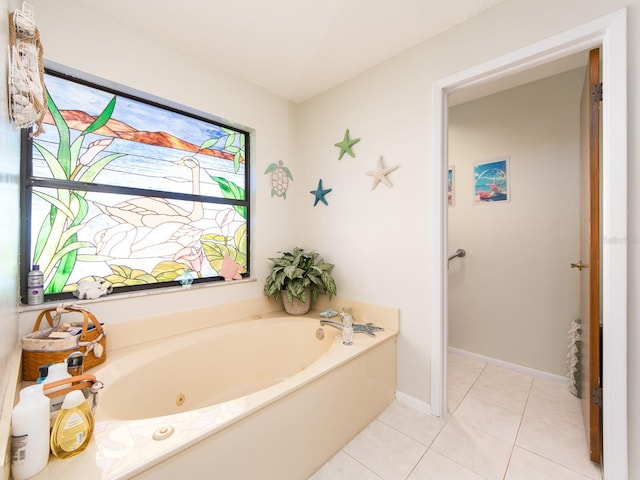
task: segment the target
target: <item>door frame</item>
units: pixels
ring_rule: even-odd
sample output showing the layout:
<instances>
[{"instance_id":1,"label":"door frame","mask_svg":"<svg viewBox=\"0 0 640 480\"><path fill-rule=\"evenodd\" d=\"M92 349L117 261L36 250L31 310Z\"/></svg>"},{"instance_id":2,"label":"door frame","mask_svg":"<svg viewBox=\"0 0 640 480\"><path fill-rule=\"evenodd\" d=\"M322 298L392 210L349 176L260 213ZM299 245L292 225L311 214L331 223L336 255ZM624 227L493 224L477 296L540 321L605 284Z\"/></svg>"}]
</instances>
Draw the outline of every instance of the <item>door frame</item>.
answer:
<instances>
[{"instance_id":1,"label":"door frame","mask_svg":"<svg viewBox=\"0 0 640 480\"><path fill-rule=\"evenodd\" d=\"M429 177L432 244L430 259L433 270L429 288L431 328L430 332L431 360L431 415L446 416L447 394L446 388L448 333L447 239L448 233L447 191L448 125L448 95L538 66L600 45L602 53L603 102L602 107L602 254L601 261L602 283L603 349L603 471L606 478L628 478L627 415L627 218L627 81L626 10L623 9L567 31L434 82L432 92L433 144L431 170Z\"/></svg>"}]
</instances>

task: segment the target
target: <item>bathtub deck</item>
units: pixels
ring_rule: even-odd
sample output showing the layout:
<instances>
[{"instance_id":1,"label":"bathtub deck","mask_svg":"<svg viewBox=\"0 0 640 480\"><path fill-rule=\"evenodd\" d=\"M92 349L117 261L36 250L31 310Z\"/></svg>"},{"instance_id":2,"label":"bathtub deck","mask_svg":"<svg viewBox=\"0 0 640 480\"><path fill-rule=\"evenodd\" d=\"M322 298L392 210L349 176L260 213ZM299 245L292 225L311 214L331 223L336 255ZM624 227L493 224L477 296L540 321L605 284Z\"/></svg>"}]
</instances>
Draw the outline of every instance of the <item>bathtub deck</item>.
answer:
<instances>
[{"instance_id":1,"label":"bathtub deck","mask_svg":"<svg viewBox=\"0 0 640 480\"><path fill-rule=\"evenodd\" d=\"M111 480L130 478L174 479L205 471L214 471L219 478L299 479L308 477L380 414L395 397L397 345L397 311L395 321L385 324L385 330L373 338L362 334L354 335L354 346L342 346L340 331L325 327L325 333L334 335L334 346L317 362L290 378L259 392L228 402L168 416L129 421L97 420L94 440L84 453L63 461L52 458L44 471L32 478L36 480L65 478L89 478ZM153 433L167 427L174 428L174 433L164 440L153 440ZM359 312L357 322L373 321ZM319 323L318 311L309 314ZM288 473L283 477L282 466L286 464ZM278 313L269 313L266 317L275 317ZM117 357L118 351L109 353Z\"/></svg>"}]
</instances>

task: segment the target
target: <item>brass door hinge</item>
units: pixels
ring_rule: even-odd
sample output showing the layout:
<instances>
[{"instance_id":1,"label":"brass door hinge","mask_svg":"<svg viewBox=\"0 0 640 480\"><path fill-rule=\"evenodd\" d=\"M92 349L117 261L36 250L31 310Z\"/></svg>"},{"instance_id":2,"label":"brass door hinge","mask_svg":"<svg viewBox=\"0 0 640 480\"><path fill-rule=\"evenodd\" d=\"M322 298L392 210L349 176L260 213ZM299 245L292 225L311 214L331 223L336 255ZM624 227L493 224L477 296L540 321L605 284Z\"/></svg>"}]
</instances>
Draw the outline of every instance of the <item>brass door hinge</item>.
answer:
<instances>
[{"instance_id":1,"label":"brass door hinge","mask_svg":"<svg viewBox=\"0 0 640 480\"><path fill-rule=\"evenodd\" d=\"M603 86L602 82L597 84L593 85L591 93L592 97L592 100L596 102L601 102L603 98Z\"/></svg>"},{"instance_id":2,"label":"brass door hinge","mask_svg":"<svg viewBox=\"0 0 640 480\"><path fill-rule=\"evenodd\" d=\"M603 392L602 391L602 387L597 386L593 386L591 392L591 403L593 406L602 407L602 403L603 401L602 396Z\"/></svg>"}]
</instances>

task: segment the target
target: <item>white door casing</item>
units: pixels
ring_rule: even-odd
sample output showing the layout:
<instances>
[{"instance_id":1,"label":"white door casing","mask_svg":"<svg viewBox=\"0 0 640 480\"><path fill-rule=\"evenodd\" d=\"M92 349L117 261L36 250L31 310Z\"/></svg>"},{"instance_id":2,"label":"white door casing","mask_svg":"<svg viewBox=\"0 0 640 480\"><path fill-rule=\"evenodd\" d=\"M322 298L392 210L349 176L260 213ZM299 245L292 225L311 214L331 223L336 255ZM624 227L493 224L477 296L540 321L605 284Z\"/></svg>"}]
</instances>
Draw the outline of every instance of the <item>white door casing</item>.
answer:
<instances>
[{"instance_id":1,"label":"white door casing","mask_svg":"<svg viewBox=\"0 0 640 480\"><path fill-rule=\"evenodd\" d=\"M433 271L430 283L431 353L431 414L438 416L446 416L447 395L446 388L448 335L447 288L447 163L448 96L456 92L541 65L566 56L600 46L602 50L603 103L602 108L602 256L603 366L603 472L606 479L628 478L627 413L627 270L627 145L626 10L621 10L575 28L434 82L432 93L433 145L430 178L432 233L431 263Z\"/></svg>"}]
</instances>

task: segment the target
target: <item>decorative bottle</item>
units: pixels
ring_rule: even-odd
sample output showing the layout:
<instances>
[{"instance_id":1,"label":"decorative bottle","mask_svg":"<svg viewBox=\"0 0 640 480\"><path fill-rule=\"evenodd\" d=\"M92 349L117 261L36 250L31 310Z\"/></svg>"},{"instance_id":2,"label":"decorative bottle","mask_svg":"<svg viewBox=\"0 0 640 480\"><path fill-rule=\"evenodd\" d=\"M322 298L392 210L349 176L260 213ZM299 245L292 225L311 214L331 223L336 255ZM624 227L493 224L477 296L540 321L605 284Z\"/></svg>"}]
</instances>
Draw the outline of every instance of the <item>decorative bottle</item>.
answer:
<instances>
[{"instance_id":1,"label":"decorative bottle","mask_svg":"<svg viewBox=\"0 0 640 480\"><path fill-rule=\"evenodd\" d=\"M18 403L12 411L11 444L11 469L14 480L22 480L32 477L44 469L47 464L49 457L49 400L43 393L43 387L40 383L23 388L20 392L20 398Z\"/></svg>"},{"instance_id":2,"label":"decorative bottle","mask_svg":"<svg viewBox=\"0 0 640 480\"><path fill-rule=\"evenodd\" d=\"M92 437L94 428L94 421L90 406L80 390L75 390L68 393L54 422L51 432L50 444L51 452L57 457L63 459L76 455L85 449L88 445Z\"/></svg>"},{"instance_id":3,"label":"decorative bottle","mask_svg":"<svg viewBox=\"0 0 640 480\"><path fill-rule=\"evenodd\" d=\"M27 281L27 303L30 305L38 305L44 303L44 279L43 272L40 270L39 265L33 265L32 270L28 272Z\"/></svg>"}]
</instances>

